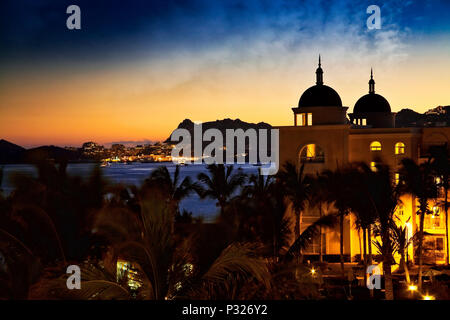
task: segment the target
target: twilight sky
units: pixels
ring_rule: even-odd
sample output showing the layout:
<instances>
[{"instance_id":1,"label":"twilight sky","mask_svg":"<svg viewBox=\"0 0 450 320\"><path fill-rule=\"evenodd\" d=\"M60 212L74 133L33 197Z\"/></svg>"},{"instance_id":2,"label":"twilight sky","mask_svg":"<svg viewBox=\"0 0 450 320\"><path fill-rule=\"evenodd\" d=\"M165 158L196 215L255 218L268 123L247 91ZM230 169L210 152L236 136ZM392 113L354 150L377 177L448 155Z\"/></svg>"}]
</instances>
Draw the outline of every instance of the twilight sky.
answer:
<instances>
[{"instance_id":1,"label":"twilight sky","mask_svg":"<svg viewBox=\"0 0 450 320\"><path fill-rule=\"evenodd\" d=\"M370 68L374 68L377 91L388 99L394 112L406 107L422 112L438 105L450 105L450 2L446 0L327 1L323 0L191 0L107 0L1 0L0 8L0 138L28 147L42 144L75 145L91 140L103 143L122 141L163 140L186 117L200 122L233 117L252 122L264 121L274 125L291 125L293 121L291 107L297 104L301 93L314 83L318 53L322 55L325 83L337 90L350 113L358 98L368 92ZM67 30L66 25L66 9L71 3L81 7L81 30ZM373 3L381 7L382 30L368 30L366 8Z\"/></svg>"}]
</instances>

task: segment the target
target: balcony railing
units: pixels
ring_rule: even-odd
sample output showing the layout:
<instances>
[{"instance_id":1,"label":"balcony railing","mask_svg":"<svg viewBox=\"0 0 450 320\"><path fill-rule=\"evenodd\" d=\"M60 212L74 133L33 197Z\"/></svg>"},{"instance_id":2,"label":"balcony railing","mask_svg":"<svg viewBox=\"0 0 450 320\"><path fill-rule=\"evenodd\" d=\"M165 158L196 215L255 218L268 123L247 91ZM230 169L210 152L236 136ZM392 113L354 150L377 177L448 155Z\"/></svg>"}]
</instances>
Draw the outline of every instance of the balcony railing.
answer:
<instances>
[{"instance_id":1,"label":"balcony railing","mask_svg":"<svg viewBox=\"0 0 450 320\"><path fill-rule=\"evenodd\" d=\"M316 156L314 157L301 157L300 159L302 163L324 163L325 157L323 156Z\"/></svg>"}]
</instances>

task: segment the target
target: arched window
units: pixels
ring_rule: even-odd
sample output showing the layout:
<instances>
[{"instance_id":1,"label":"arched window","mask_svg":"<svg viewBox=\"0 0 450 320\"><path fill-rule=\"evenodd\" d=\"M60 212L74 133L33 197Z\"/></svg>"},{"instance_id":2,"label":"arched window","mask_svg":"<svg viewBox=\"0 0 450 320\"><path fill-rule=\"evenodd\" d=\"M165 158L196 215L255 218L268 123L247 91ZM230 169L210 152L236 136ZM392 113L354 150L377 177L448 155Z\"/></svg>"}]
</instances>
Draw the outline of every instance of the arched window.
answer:
<instances>
[{"instance_id":1,"label":"arched window","mask_svg":"<svg viewBox=\"0 0 450 320\"><path fill-rule=\"evenodd\" d=\"M370 145L370 150L373 151L381 151L381 143L378 141L373 141Z\"/></svg>"},{"instance_id":2,"label":"arched window","mask_svg":"<svg viewBox=\"0 0 450 320\"><path fill-rule=\"evenodd\" d=\"M311 162L316 163L323 163L324 161L324 153L322 149L318 146L314 144L308 144L301 149L300 154L300 161L303 163Z\"/></svg>"},{"instance_id":3,"label":"arched window","mask_svg":"<svg viewBox=\"0 0 450 320\"><path fill-rule=\"evenodd\" d=\"M379 169L377 167L379 164L377 162L373 161L370 163L370 169L374 172L375 172Z\"/></svg>"},{"instance_id":4,"label":"arched window","mask_svg":"<svg viewBox=\"0 0 450 320\"><path fill-rule=\"evenodd\" d=\"M399 142L395 144L395 154L397 155L406 153L405 152L405 144L401 142Z\"/></svg>"}]
</instances>

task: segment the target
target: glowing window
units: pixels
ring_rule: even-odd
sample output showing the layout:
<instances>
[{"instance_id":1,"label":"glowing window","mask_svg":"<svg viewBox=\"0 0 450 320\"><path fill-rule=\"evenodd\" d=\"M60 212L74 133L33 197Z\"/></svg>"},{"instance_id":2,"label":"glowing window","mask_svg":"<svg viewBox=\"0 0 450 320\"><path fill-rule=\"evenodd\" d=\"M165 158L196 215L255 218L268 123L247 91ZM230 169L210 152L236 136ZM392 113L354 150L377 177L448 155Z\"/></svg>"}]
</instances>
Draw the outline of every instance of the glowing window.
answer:
<instances>
[{"instance_id":1,"label":"glowing window","mask_svg":"<svg viewBox=\"0 0 450 320\"><path fill-rule=\"evenodd\" d=\"M434 214L425 215L424 222L424 228L427 229L441 229L445 228L445 226L444 215L441 215L433 213Z\"/></svg>"},{"instance_id":2,"label":"glowing window","mask_svg":"<svg viewBox=\"0 0 450 320\"><path fill-rule=\"evenodd\" d=\"M309 158L314 158L316 155L316 148L315 144L308 144L306 147L306 156Z\"/></svg>"},{"instance_id":3,"label":"glowing window","mask_svg":"<svg viewBox=\"0 0 450 320\"><path fill-rule=\"evenodd\" d=\"M400 154L404 154L405 152L405 144L401 142L399 142L395 144L395 153L396 155Z\"/></svg>"},{"instance_id":4,"label":"glowing window","mask_svg":"<svg viewBox=\"0 0 450 320\"><path fill-rule=\"evenodd\" d=\"M302 113L296 115L297 117L297 125L300 126L311 126L312 124L312 113Z\"/></svg>"},{"instance_id":5,"label":"glowing window","mask_svg":"<svg viewBox=\"0 0 450 320\"><path fill-rule=\"evenodd\" d=\"M400 182L400 175L399 173L395 173L394 177L394 181L397 186Z\"/></svg>"},{"instance_id":6,"label":"glowing window","mask_svg":"<svg viewBox=\"0 0 450 320\"><path fill-rule=\"evenodd\" d=\"M367 125L367 121L364 117L364 119L362 119L362 125L365 126Z\"/></svg>"},{"instance_id":7,"label":"glowing window","mask_svg":"<svg viewBox=\"0 0 450 320\"><path fill-rule=\"evenodd\" d=\"M303 113L299 114L297 114L297 125L300 126L306 126L306 115Z\"/></svg>"},{"instance_id":8,"label":"glowing window","mask_svg":"<svg viewBox=\"0 0 450 320\"><path fill-rule=\"evenodd\" d=\"M397 213L401 216L405 215L404 214L404 208L402 204L399 204L398 206Z\"/></svg>"},{"instance_id":9,"label":"glowing window","mask_svg":"<svg viewBox=\"0 0 450 320\"><path fill-rule=\"evenodd\" d=\"M370 145L370 150L373 151L381 151L381 143L377 141L373 141Z\"/></svg>"},{"instance_id":10,"label":"glowing window","mask_svg":"<svg viewBox=\"0 0 450 320\"><path fill-rule=\"evenodd\" d=\"M375 172L377 171L377 163L375 162L371 162L370 165L371 170Z\"/></svg>"},{"instance_id":11,"label":"glowing window","mask_svg":"<svg viewBox=\"0 0 450 320\"><path fill-rule=\"evenodd\" d=\"M322 149L318 146L314 144L308 144L301 149L300 154L300 161L304 163L304 162L308 162L323 163L324 161L324 153Z\"/></svg>"}]
</instances>

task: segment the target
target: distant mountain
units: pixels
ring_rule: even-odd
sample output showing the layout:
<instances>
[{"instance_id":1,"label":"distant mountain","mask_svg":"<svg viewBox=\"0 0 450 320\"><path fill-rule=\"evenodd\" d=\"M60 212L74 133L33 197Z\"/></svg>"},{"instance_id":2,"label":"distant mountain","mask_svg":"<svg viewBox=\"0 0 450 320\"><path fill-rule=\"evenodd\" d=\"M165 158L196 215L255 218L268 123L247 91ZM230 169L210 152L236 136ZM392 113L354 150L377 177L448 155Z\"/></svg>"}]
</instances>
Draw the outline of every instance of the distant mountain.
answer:
<instances>
[{"instance_id":1,"label":"distant mountain","mask_svg":"<svg viewBox=\"0 0 450 320\"><path fill-rule=\"evenodd\" d=\"M203 133L209 129L218 129L222 133L223 141L223 146L226 147L226 129L232 129L234 130L241 129L245 131L249 129L253 129L257 130L262 129L268 129L267 142L267 150L270 150L271 142L270 130L272 126L266 123L262 122L256 124L254 123L249 123L242 121L239 119L231 120L233 119L224 119L208 122L202 123L202 129ZM192 139L195 138L194 133L194 123L190 119L186 119L178 125L177 129L185 129L189 131L191 138L191 156L194 155L194 144ZM245 142L245 146L246 160L248 160L248 155L254 151L259 155L259 140L259 136L257 134L257 142L256 146L250 146L248 138ZM211 141L203 141L202 147L203 151L205 147L211 143ZM170 137L164 142L175 144L179 141L172 141ZM234 156L237 156L237 148L235 143ZM223 149L224 159L226 156L226 148ZM259 156L258 157L259 162Z\"/></svg>"},{"instance_id":2,"label":"distant mountain","mask_svg":"<svg viewBox=\"0 0 450 320\"><path fill-rule=\"evenodd\" d=\"M64 161L72 161L80 159L80 156L78 152L54 146L43 146L35 148L29 149L28 150L22 147L2 139L0 142L0 164L23 163L33 163L44 160L53 160L57 162Z\"/></svg>"},{"instance_id":3,"label":"distant mountain","mask_svg":"<svg viewBox=\"0 0 450 320\"><path fill-rule=\"evenodd\" d=\"M226 119L207 122L202 123L202 127L203 131L205 131L212 128L219 129L225 137L226 129L243 129L244 131L251 128L258 130L259 129L271 129L272 127L271 125L263 122L257 123L258 124L244 122L239 119L233 120L228 118ZM186 119L180 123L177 128L178 129L182 128L188 130L193 137L194 135L194 123L190 119ZM171 142L170 137L165 140L166 143Z\"/></svg>"},{"instance_id":4,"label":"distant mountain","mask_svg":"<svg viewBox=\"0 0 450 320\"><path fill-rule=\"evenodd\" d=\"M79 154L78 152L54 146L43 146L35 148L26 150L23 156L23 161L29 163L34 163L39 161L48 160L54 160L55 162L66 161L71 161L79 159Z\"/></svg>"},{"instance_id":5,"label":"distant mountain","mask_svg":"<svg viewBox=\"0 0 450 320\"><path fill-rule=\"evenodd\" d=\"M423 127L450 126L450 106L439 106L429 110L423 114L418 113L410 109L403 109L396 114L396 127Z\"/></svg>"},{"instance_id":6,"label":"distant mountain","mask_svg":"<svg viewBox=\"0 0 450 320\"><path fill-rule=\"evenodd\" d=\"M12 163L16 163L20 161L21 160L26 149L17 145L2 139L0 141L0 164Z\"/></svg>"}]
</instances>

